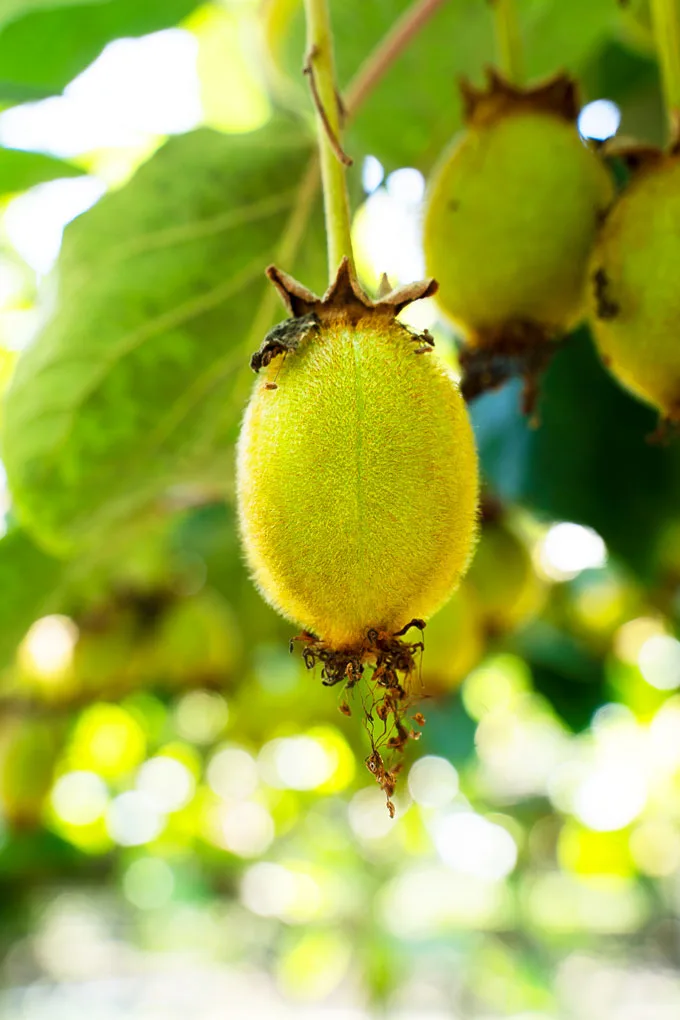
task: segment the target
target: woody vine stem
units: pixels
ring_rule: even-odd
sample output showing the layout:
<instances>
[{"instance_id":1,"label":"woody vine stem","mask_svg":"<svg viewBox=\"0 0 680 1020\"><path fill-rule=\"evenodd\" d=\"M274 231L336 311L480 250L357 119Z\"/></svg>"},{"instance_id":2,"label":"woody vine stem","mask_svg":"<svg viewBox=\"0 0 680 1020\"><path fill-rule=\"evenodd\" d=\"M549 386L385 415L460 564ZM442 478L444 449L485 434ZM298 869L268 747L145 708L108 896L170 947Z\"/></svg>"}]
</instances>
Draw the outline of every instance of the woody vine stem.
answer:
<instances>
[{"instance_id":1,"label":"woody vine stem","mask_svg":"<svg viewBox=\"0 0 680 1020\"><path fill-rule=\"evenodd\" d=\"M680 133L680 13L678 9L678 0L651 0L651 5L654 33L661 67L664 95L672 145L678 142Z\"/></svg>"},{"instance_id":2,"label":"woody vine stem","mask_svg":"<svg viewBox=\"0 0 680 1020\"><path fill-rule=\"evenodd\" d=\"M342 258L346 256L354 266L351 236L351 225L345 168L352 162L342 149L342 125L343 115L336 81L332 34L327 0L305 0L307 28L307 53L305 67L316 109L317 125L328 251L329 275L332 281Z\"/></svg>"}]
</instances>

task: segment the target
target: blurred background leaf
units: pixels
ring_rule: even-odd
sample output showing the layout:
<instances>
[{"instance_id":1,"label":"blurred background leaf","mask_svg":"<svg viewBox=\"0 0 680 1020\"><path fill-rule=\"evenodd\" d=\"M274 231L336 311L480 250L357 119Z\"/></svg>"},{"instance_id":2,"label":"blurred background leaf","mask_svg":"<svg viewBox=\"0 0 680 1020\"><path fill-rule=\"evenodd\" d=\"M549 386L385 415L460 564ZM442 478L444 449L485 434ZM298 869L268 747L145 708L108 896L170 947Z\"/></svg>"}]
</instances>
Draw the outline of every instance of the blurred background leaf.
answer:
<instances>
[{"instance_id":1,"label":"blurred background leaf","mask_svg":"<svg viewBox=\"0 0 680 1020\"><path fill-rule=\"evenodd\" d=\"M7 19L0 13L0 102L13 103L35 99L58 93L97 56L108 42L122 36L138 36L175 25L198 5L196 0L110 0L64 4L49 3L19 5L12 0Z\"/></svg>"},{"instance_id":2,"label":"blurred background leaf","mask_svg":"<svg viewBox=\"0 0 680 1020\"><path fill-rule=\"evenodd\" d=\"M6 24L29 13L44 9L70 5L62 0L5 0L0 15L0 24ZM71 0L70 6L77 6L81 4L85 4L105 2L105 0Z\"/></svg>"},{"instance_id":3,"label":"blurred background leaf","mask_svg":"<svg viewBox=\"0 0 680 1020\"><path fill-rule=\"evenodd\" d=\"M23 191L37 184L58 178L78 176L85 171L74 165L44 154L28 152L0 147L0 195Z\"/></svg>"},{"instance_id":4,"label":"blurred background leaf","mask_svg":"<svg viewBox=\"0 0 680 1020\"><path fill-rule=\"evenodd\" d=\"M62 564L39 549L21 529L15 528L0 539L0 589L4 594L0 607L0 669L4 667L31 623L44 611L56 587L62 572Z\"/></svg>"},{"instance_id":5,"label":"blurred background leaf","mask_svg":"<svg viewBox=\"0 0 680 1020\"><path fill-rule=\"evenodd\" d=\"M56 545L85 539L97 522L118 520L174 485L218 485L228 491L231 468L230 448L223 443L238 421L240 407L233 397L235 380L248 378L249 332L265 290L263 268L274 258L312 149L307 135L288 119L249 135L220 136L207 130L168 142L123 190L113 193L69 228L59 269L59 307L56 315L23 359L8 394L5 411L5 457L19 512L39 537Z\"/></svg>"}]
</instances>

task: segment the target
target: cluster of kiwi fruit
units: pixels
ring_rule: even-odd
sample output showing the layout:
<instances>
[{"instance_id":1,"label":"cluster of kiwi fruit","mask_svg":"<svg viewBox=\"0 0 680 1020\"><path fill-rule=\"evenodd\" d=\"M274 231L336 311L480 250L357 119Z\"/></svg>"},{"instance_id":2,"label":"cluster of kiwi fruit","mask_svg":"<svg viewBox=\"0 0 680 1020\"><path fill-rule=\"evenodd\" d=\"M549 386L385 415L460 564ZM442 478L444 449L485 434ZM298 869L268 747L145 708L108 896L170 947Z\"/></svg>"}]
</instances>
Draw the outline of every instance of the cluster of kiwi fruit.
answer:
<instances>
[{"instance_id":1,"label":"cluster of kiwi fruit","mask_svg":"<svg viewBox=\"0 0 680 1020\"><path fill-rule=\"evenodd\" d=\"M516 374L524 375L527 410L536 396L536 378L545 367L558 341L587 316L601 359L623 386L658 410L663 421L676 422L680 419L680 351L672 343L680 311L680 296L675 283L680 245L680 155L676 138L665 152L650 145L611 144L598 149L585 143L575 127L579 108L575 83L563 75L533 89L516 89L493 71L485 90L463 85L466 126L434 171L424 218L424 243L428 270L439 280L438 304L463 335L463 390L470 398ZM605 156L621 158L629 170L629 184L616 196Z\"/></svg>"},{"instance_id":2,"label":"cluster of kiwi fruit","mask_svg":"<svg viewBox=\"0 0 680 1020\"><path fill-rule=\"evenodd\" d=\"M347 258L323 298L276 268L267 270L291 317L267 335L250 363L258 376L244 420L238 447L237 488L241 533L249 567L266 601L303 629L299 637L307 666L320 664L323 683L342 686L341 710L351 713L347 696L368 670L372 678L366 713L372 752L366 762L391 800L396 772L384 763L385 748L399 751L413 735L409 686L426 621L432 616L431 685L450 690L476 661L487 638L515 628L529 611L519 596L536 580L527 550L503 519L486 520L476 565L461 589L479 537L478 463L465 401L517 374L525 379L525 410L533 410L539 379L562 338L589 315L602 358L619 380L671 420L680 417L680 353L674 358L669 341L679 298L674 289L675 246L680 245L680 164L677 152L636 151L638 170L622 195L616 197L612 173L600 149L578 134L579 99L574 81L563 74L533 88L518 88L491 71L487 87L462 86L465 128L442 157L429 185L422 228L428 280L392 290L385 278L375 299L364 293ZM432 295L463 337L460 387L437 353L431 334L407 328L397 316L409 302ZM455 656L451 641L455 632L468 639ZM533 589L527 603L536 606L541 599Z\"/></svg>"},{"instance_id":3,"label":"cluster of kiwi fruit","mask_svg":"<svg viewBox=\"0 0 680 1020\"><path fill-rule=\"evenodd\" d=\"M412 621L424 621L445 603L465 573L476 544L478 467L464 396L433 348L431 335L410 330L396 317L409 302L432 294L465 334L464 363L481 378L494 370L494 359L519 360L530 376L538 372L552 343L583 316L591 255L599 227L614 197L609 172L596 152L584 144L576 128L578 105L574 83L563 75L535 89L516 89L492 72L488 89L463 88L468 128L444 156L431 184L424 225L425 248L431 279L392 291L385 281L375 301L363 292L347 260L322 299L276 268L268 272L292 316L268 335L251 362L259 377L245 417L238 450L238 492L242 538L256 584L273 606L301 627L309 658L322 661L327 683L354 676L366 660L376 659L376 635L395 635Z\"/></svg>"},{"instance_id":4,"label":"cluster of kiwi fruit","mask_svg":"<svg viewBox=\"0 0 680 1020\"><path fill-rule=\"evenodd\" d=\"M584 317L591 254L599 228L613 200L613 186L609 172L597 152L583 143L576 126L579 106L575 83L563 74L535 88L519 89L491 70L486 89L463 84L465 128L442 157L430 184L422 230L427 268L439 281L438 304L464 337L461 359L464 392L469 399L519 373L526 378L526 410L531 410L537 378L554 351L556 342Z\"/></svg>"}]
</instances>

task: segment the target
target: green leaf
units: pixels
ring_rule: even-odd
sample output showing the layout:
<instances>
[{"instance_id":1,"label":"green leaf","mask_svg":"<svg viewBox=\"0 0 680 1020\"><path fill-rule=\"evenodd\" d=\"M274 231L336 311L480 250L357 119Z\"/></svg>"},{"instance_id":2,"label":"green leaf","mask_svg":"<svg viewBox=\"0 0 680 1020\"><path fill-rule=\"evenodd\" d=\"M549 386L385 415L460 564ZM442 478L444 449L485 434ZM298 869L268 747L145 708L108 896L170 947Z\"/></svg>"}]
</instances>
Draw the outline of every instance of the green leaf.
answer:
<instances>
[{"instance_id":1,"label":"green leaf","mask_svg":"<svg viewBox=\"0 0 680 1020\"><path fill-rule=\"evenodd\" d=\"M4 459L18 514L42 540L58 548L87 538L92 530L129 515L143 503L180 483L229 486L231 475L231 443L250 383L249 356L262 337L249 335L268 284L263 278L264 267L272 260L294 203L300 178L310 159L311 141L292 121L282 119L248 135L224 136L205 129L169 141L122 190L111 194L67 228L59 270L60 281L57 312L37 340L21 357L5 403ZM323 288L324 250L307 234L305 247L317 272L304 270L305 283Z\"/></svg>"},{"instance_id":2,"label":"green leaf","mask_svg":"<svg viewBox=\"0 0 680 1020\"><path fill-rule=\"evenodd\" d=\"M17 646L30 626L45 610L47 604L59 581L63 567L61 563L39 549L22 529L13 529L0 540L0 608L0 668L4 667L11 659Z\"/></svg>"},{"instance_id":3,"label":"green leaf","mask_svg":"<svg viewBox=\"0 0 680 1020\"><path fill-rule=\"evenodd\" d=\"M23 191L37 184L55 179L82 175L84 171L71 163L40 153L28 152L0 147L0 195Z\"/></svg>"},{"instance_id":4,"label":"green leaf","mask_svg":"<svg viewBox=\"0 0 680 1020\"><path fill-rule=\"evenodd\" d=\"M369 152L382 161L388 170L407 164L427 171L461 125L461 107L457 83L462 75L481 83L482 68L496 60L491 5L480 0L450 0L437 11L370 95L349 130L346 147L355 158ZM567 4L554 0L534 0L520 5L530 76L539 77L564 69L576 73L602 42L617 31L617 0L576 0ZM331 5L340 85L343 89L403 11L410 7L410 0L333 0ZM305 46L304 22L301 1L270 0L265 28L274 81L285 101L307 108L309 100L300 70Z\"/></svg>"},{"instance_id":5,"label":"green leaf","mask_svg":"<svg viewBox=\"0 0 680 1020\"><path fill-rule=\"evenodd\" d=\"M40 10L68 6L74 6L84 4L102 3L106 0L3 0L3 4L0 10L0 27L29 13Z\"/></svg>"},{"instance_id":6,"label":"green leaf","mask_svg":"<svg viewBox=\"0 0 680 1020\"><path fill-rule=\"evenodd\" d=\"M621 13L619 0L571 0L567 3L562 3L557 0L534 0L524 8L524 43L527 67L530 76L541 78L563 70L573 73L578 78L583 67L598 49L608 40L619 35L621 26ZM588 98L596 99L601 97L594 95Z\"/></svg>"},{"instance_id":7,"label":"green leaf","mask_svg":"<svg viewBox=\"0 0 680 1020\"><path fill-rule=\"evenodd\" d=\"M138 36L176 25L198 6L197 0L107 0L103 2L65 6L54 4L13 20L0 31L0 101L18 102L58 93L87 66L95 59L108 42L121 36Z\"/></svg>"}]
</instances>

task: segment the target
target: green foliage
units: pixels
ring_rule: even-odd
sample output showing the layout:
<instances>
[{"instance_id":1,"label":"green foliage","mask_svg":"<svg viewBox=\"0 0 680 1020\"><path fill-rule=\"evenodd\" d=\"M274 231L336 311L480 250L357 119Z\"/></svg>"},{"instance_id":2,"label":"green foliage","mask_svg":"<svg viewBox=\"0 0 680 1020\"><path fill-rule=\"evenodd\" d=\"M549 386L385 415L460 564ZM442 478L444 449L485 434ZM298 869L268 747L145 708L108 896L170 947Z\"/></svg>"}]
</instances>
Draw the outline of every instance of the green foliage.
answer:
<instances>
[{"instance_id":1,"label":"green foliage","mask_svg":"<svg viewBox=\"0 0 680 1020\"><path fill-rule=\"evenodd\" d=\"M265 289L262 270L274 257L294 201L296 186L310 158L310 140L292 121L281 120L252 135L224 136L205 130L169 141L124 189L111 194L67 229L61 262L58 311L22 360L6 399L4 451L18 511L40 539L57 547L87 538L96 524L115 522L175 484L228 485L230 457L226 442L241 412L234 383L247 372L250 349L258 346L259 337L248 337Z\"/></svg>"},{"instance_id":2,"label":"green foliage","mask_svg":"<svg viewBox=\"0 0 680 1020\"><path fill-rule=\"evenodd\" d=\"M44 610L62 574L62 564L39 549L27 534L16 527L0 540L0 648L0 668L5 666L13 653L17 644L32 623Z\"/></svg>"},{"instance_id":3,"label":"green foliage","mask_svg":"<svg viewBox=\"0 0 680 1020\"><path fill-rule=\"evenodd\" d=\"M107 43L120 36L138 36L172 26L185 17L197 6L196 0L102 0L97 2L55 3L19 3L11 0L8 19L0 14L0 101L12 103L30 100L58 93L95 58Z\"/></svg>"},{"instance_id":4,"label":"green foliage","mask_svg":"<svg viewBox=\"0 0 680 1020\"><path fill-rule=\"evenodd\" d=\"M55 179L81 175L84 171L71 163L40 153L34 153L0 147L0 195L23 191L37 184Z\"/></svg>"},{"instance_id":5,"label":"green foliage","mask_svg":"<svg viewBox=\"0 0 680 1020\"><path fill-rule=\"evenodd\" d=\"M69 6L77 6L84 4L101 3L103 0L71 0L65 4L63 0L4 0L0 15L0 25L5 25L32 12L58 7Z\"/></svg>"}]
</instances>

